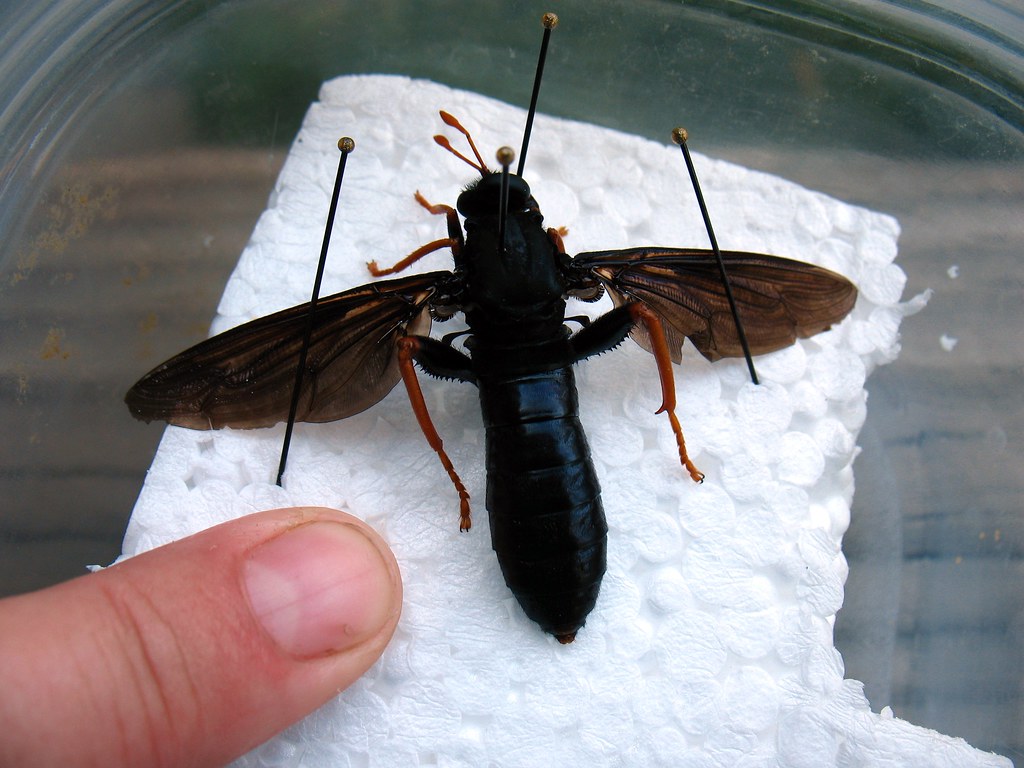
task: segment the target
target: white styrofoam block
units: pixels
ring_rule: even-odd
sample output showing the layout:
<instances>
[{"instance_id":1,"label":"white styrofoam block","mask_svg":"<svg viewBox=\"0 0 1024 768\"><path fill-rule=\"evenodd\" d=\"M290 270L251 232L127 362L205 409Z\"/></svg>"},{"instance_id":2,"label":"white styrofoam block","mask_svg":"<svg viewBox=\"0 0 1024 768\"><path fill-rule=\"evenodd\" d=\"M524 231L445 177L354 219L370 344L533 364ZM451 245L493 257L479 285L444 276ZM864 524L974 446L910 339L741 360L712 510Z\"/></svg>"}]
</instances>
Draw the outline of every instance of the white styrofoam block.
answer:
<instances>
[{"instance_id":1,"label":"white styrofoam block","mask_svg":"<svg viewBox=\"0 0 1024 768\"><path fill-rule=\"evenodd\" d=\"M338 423L298 426L283 490L273 484L283 429L204 432L168 428L133 515L123 548L128 556L251 511L308 503L347 509L382 531L401 563L407 599L397 633L379 664L337 699L238 762L245 766L856 766L1006 766L1009 762L946 736L871 712L860 683L843 678L843 663L832 643L832 621L842 602L846 564L839 545L849 521L856 439L866 411L865 379L875 366L896 359L899 321L927 298L899 303L906 278L894 262L899 225L890 217L848 205L765 174L699 156L695 158L722 248L774 253L822 264L851 278L862 290L853 314L833 330L756 361L764 384L751 385L743 361L707 362L687 345L677 373L678 409L692 457L708 478L698 487L680 469L668 421L654 414L661 399L653 357L631 344L578 366L581 416L589 434L610 527L608 571L596 609L573 645L562 646L524 617L503 582L490 545L484 496L483 431L473 387L424 380L428 407L475 504L474 529L459 535L457 496L435 456L425 443L400 386L373 409ZM473 172L432 143L440 107L462 119L488 159L499 145L517 146L525 112L480 96L401 77L365 76L328 81L307 116L263 215L225 290L214 332L308 299L338 157L336 141L344 133L358 141L349 163L322 295L369 282L365 261L389 264L445 232L443 218L429 215L411 199L417 188L431 201L451 203ZM600 128L539 115L525 175L551 226L567 225L569 253L653 244L705 247L706 237L677 149ZM414 269L450 268L450 255L435 252ZM571 306L572 314L606 312L604 304Z\"/></svg>"}]
</instances>

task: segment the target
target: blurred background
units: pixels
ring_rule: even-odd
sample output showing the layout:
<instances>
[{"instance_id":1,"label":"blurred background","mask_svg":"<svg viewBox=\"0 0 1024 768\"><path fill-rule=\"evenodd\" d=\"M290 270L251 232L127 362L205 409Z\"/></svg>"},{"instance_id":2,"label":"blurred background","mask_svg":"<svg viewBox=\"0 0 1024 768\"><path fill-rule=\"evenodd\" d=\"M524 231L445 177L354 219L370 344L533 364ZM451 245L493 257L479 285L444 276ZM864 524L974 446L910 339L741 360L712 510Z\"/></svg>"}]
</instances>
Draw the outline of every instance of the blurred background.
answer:
<instances>
[{"instance_id":1,"label":"blurred background","mask_svg":"<svg viewBox=\"0 0 1024 768\"><path fill-rule=\"evenodd\" d=\"M790 0L769 3L722 0L611 2L606 0L419 2L294 1L7 0L0 8L0 563L0 596L33 590L83 573L86 565L113 561L162 428L133 421L121 400L141 373L205 336L222 288L261 210L304 112L324 79L349 73L395 73L427 78L527 105L544 10L558 13L540 109L668 142L669 129L685 123L696 151L766 170L841 199L895 215L903 227L898 263L909 275L905 299L929 288L935 293L925 311L904 321L902 356L871 376L851 527L844 544L851 572L835 635L850 677L863 681L874 711L890 705L898 716L1020 760L1024 753L1024 526L1021 513L1024 437L1024 17L1019 3L984 0L891 2Z\"/></svg>"}]
</instances>

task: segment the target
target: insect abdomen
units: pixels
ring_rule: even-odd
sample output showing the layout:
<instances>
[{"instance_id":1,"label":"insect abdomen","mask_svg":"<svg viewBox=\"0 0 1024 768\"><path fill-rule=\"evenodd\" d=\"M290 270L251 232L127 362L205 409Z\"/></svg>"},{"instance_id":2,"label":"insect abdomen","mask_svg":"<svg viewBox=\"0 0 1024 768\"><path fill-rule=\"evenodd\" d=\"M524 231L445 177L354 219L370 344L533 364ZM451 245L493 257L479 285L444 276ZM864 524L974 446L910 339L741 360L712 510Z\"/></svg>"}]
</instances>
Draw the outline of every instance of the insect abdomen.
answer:
<instances>
[{"instance_id":1,"label":"insect abdomen","mask_svg":"<svg viewBox=\"0 0 1024 768\"><path fill-rule=\"evenodd\" d=\"M600 497L600 490L578 413L577 396L572 368L566 367L552 371L508 377L483 377L478 381L486 435L487 497L492 543L507 584L528 616L563 642L570 642L595 605L606 564L607 527Z\"/></svg>"}]
</instances>

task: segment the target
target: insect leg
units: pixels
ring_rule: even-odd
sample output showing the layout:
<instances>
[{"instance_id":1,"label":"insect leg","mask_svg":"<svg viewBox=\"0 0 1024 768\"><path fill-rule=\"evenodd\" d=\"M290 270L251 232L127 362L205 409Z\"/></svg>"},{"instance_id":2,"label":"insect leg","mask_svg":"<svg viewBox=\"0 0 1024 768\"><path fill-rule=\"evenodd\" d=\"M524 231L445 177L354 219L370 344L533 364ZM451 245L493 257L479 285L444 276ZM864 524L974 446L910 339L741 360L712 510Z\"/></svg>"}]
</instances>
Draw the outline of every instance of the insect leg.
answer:
<instances>
[{"instance_id":1,"label":"insect leg","mask_svg":"<svg viewBox=\"0 0 1024 768\"><path fill-rule=\"evenodd\" d=\"M415 415L422 431L429 445L437 454L444 468L455 487L460 499L460 531L468 531L471 526L471 512L468 492L456 472L450 459L443 448L443 443L435 428L429 415L415 371L414 360L423 347L426 340L413 336L405 336L397 341L398 359L400 371Z\"/></svg>"},{"instance_id":2,"label":"insect leg","mask_svg":"<svg viewBox=\"0 0 1024 768\"><path fill-rule=\"evenodd\" d=\"M568 235L568 229L563 226L557 228L551 227L547 229L547 234L555 246L558 253L562 254L566 253L563 238Z\"/></svg>"},{"instance_id":3,"label":"insect leg","mask_svg":"<svg viewBox=\"0 0 1024 768\"><path fill-rule=\"evenodd\" d=\"M375 260L367 263L368 270L376 277L397 273L403 270L423 257L428 254L449 246L454 251L460 243L449 237L433 241L418 248L390 268L379 268Z\"/></svg>"},{"instance_id":4,"label":"insect leg","mask_svg":"<svg viewBox=\"0 0 1024 768\"><path fill-rule=\"evenodd\" d=\"M631 303L624 306L636 322L643 322L648 333L657 365L661 382L663 397L663 403L656 413L667 412L676 440L681 462L695 482L702 483L705 475L697 469L688 456L681 427L675 413L675 389L671 358L660 319L652 310L642 303Z\"/></svg>"},{"instance_id":5,"label":"insect leg","mask_svg":"<svg viewBox=\"0 0 1024 768\"><path fill-rule=\"evenodd\" d=\"M581 329L588 327L592 322L589 316L583 315L578 315L574 316L569 316L564 318L564 322L567 323L573 322L579 325Z\"/></svg>"},{"instance_id":6,"label":"insect leg","mask_svg":"<svg viewBox=\"0 0 1024 768\"><path fill-rule=\"evenodd\" d=\"M695 482L702 482L704 476L689 459L681 427L675 413L675 389L671 358L661 322L655 313L642 303L631 302L615 308L599 318L570 338L575 361L610 350L623 341L636 323L643 323L650 339L652 351L655 356L662 388L663 402L657 413L666 412L670 421L678 448L681 463Z\"/></svg>"},{"instance_id":7,"label":"insect leg","mask_svg":"<svg viewBox=\"0 0 1024 768\"><path fill-rule=\"evenodd\" d=\"M448 233L448 237L433 241L417 249L391 267L387 268L379 268L376 261L367 262L367 267L371 274L377 277L396 273L403 270L424 256L428 254L446 247L451 248L454 257L458 257L464 244L463 236L457 212L453 207L443 204L432 204L417 191L414 197L419 204L432 214L446 216Z\"/></svg>"},{"instance_id":8,"label":"insect leg","mask_svg":"<svg viewBox=\"0 0 1024 768\"><path fill-rule=\"evenodd\" d=\"M458 241L458 247L453 246L453 253L457 256L463 244L463 236L461 227L456 209L446 204L432 204L418 191L414 195L415 201L433 215L445 215L448 232L451 239Z\"/></svg>"},{"instance_id":9,"label":"insect leg","mask_svg":"<svg viewBox=\"0 0 1024 768\"><path fill-rule=\"evenodd\" d=\"M409 336L418 342L412 353L414 359L425 373L440 379L458 381L476 384L477 380L476 375L473 371L471 358L451 346L452 340L463 335L471 335L472 331L468 329L448 334L439 340L423 336Z\"/></svg>"}]
</instances>

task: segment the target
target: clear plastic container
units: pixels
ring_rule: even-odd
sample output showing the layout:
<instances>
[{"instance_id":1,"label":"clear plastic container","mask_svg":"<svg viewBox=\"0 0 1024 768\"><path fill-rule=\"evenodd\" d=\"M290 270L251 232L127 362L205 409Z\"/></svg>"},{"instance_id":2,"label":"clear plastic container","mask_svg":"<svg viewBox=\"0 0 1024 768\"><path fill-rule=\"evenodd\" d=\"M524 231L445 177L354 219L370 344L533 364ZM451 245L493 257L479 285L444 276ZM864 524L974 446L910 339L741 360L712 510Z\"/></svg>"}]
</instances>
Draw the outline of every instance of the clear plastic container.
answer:
<instances>
[{"instance_id":1,"label":"clear plastic container","mask_svg":"<svg viewBox=\"0 0 1024 768\"><path fill-rule=\"evenodd\" d=\"M784 176L845 200L894 214L903 226L899 263L908 275L907 298L929 287L935 294L924 312L905 321L903 353L869 380L869 411L861 442L852 525L844 546L852 571L835 633L850 677L862 680L875 710L890 704L901 717L1017 758L1024 752L1024 524L1021 513L1024 440L1024 217L1024 20L1018 7L994 2L752 2L728 1L618 3L561 1L540 109L664 140L674 125L686 124L694 149ZM299 121L322 80L342 73L387 72L428 78L526 105L544 4L529 2L159 2L10 2L0 12L0 358L2 385L0 590L7 595L45 585L116 557L124 525L162 429L133 421L120 399L140 373L204 336L223 284L261 209Z\"/></svg>"}]
</instances>

